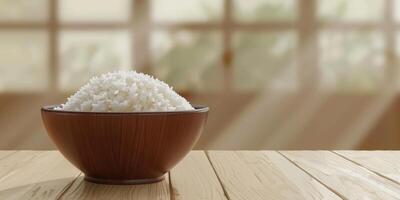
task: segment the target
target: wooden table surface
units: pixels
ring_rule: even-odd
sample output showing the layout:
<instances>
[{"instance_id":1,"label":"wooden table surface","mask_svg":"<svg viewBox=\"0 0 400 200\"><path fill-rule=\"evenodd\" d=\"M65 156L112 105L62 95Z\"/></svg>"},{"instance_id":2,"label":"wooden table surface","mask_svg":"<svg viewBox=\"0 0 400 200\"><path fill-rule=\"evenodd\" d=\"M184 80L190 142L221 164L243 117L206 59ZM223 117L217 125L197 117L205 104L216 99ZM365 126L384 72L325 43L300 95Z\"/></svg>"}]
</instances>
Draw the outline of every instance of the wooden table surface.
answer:
<instances>
[{"instance_id":1,"label":"wooden table surface","mask_svg":"<svg viewBox=\"0 0 400 200\"><path fill-rule=\"evenodd\" d=\"M193 151L177 166L170 172L165 180L156 184L123 186L94 184L84 181L82 173L74 167L57 151L0 151L0 199L184 199L195 200L244 199L248 200L271 199L400 199L400 151L206 151Z\"/></svg>"}]
</instances>

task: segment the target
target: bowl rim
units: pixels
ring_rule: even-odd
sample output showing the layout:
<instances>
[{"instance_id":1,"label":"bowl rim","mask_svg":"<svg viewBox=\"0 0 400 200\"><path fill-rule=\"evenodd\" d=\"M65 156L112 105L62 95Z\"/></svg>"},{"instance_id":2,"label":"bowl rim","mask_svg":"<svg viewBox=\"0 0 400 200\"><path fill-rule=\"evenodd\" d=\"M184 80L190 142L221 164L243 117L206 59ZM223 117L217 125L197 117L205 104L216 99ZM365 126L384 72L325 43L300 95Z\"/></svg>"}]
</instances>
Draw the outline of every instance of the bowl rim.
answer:
<instances>
[{"instance_id":1,"label":"bowl rim","mask_svg":"<svg viewBox=\"0 0 400 200\"><path fill-rule=\"evenodd\" d=\"M56 104L54 105L50 105L42 106L40 111L44 112L63 113L68 114L66 113L73 114L97 114L112 115L119 114L117 115L126 114L144 115L153 114L175 114L194 113L204 113L209 111L209 107L204 105L192 104L192 106L196 109L192 110L172 111L154 111L134 112L98 112L78 111L74 111L56 110L53 108L60 106L60 104Z\"/></svg>"}]
</instances>

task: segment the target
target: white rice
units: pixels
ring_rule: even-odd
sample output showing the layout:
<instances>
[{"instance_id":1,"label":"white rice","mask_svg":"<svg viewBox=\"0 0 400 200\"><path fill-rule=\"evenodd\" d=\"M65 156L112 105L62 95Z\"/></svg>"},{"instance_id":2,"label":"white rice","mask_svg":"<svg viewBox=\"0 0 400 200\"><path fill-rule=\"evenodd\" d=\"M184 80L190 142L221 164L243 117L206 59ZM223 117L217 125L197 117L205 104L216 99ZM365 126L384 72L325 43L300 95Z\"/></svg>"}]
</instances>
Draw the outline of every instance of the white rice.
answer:
<instances>
[{"instance_id":1,"label":"white rice","mask_svg":"<svg viewBox=\"0 0 400 200\"><path fill-rule=\"evenodd\" d=\"M59 107L55 108L57 110L76 111L99 112L132 112L155 111L172 111L193 110L194 108L190 105L188 101L179 95L170 87L165 83L148 75L131 71L119 71L117 72L109 73L90 79L89 83L80 88L77 92L68 98L67 102Z\"/></svg>"}]
</instances>

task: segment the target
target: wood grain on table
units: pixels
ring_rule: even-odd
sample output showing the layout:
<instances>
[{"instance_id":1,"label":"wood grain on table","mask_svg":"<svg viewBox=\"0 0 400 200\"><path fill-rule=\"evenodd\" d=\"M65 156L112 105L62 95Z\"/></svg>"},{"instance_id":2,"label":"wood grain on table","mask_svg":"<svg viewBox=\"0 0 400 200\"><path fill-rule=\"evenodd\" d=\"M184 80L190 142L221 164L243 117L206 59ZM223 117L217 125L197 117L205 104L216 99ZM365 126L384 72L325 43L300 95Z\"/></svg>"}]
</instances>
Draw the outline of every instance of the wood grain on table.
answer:
<instances>
[{"instance_id":1,"label":"wood grain on table","mask_svg":"<svg viewBox=\"0 0 400 200\"><path fill-rule=\"evenodd\" d=\"M87 182L83 180L83 174L73 166L57 151L0 151L0 199L152 199L227 200L288 199L400 199L400 151L192 151L186 158L170 171L166 179L161 182L145 185L104 185Z\"/></svg>"}]
</instances>

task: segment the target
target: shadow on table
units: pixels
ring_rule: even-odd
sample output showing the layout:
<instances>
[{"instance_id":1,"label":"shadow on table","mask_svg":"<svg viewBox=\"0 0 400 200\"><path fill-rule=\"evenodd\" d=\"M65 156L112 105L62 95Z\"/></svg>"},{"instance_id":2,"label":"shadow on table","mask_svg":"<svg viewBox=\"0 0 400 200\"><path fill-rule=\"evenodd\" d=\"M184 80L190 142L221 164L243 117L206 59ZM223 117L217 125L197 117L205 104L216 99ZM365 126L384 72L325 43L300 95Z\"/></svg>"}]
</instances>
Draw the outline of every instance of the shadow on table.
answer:
<instances>
[{"instance_id":1,"label":"shadow on table","mask_svg":"<svg viewBox=\"0 0 400 200\"><path fill-rule=\"evenodd\" d=\"M79 176L75 181L73 177L69 178L58 179L28 184L24 180L13 181L13 180L6 182L0 184L0 199L57 199L61 197L67 199L101 199L124 198L143 199L141 198L152 199L156 199L163 197L169 196L169 185L167 181L144 185L105 185L88 182L84 180L83 176Z\"/></svg>"},{"instance_id":2,"label":"shadow on table","mask_svg":"<svg viewBox=\"0 0 400 200\"><path fill-rule=\"evenodd\" d=\"M109 185L99 184L88 182L83 180L83 176L80 176L68 190L63 196L63 198L72 199L112 199L114 198L123 199L127 198L132 199L159 199L163 197L169 197L169 186L168 181L165 180L160 182L151 184L135 185Z\"/></svg>"},{"instance_id":3,"label":"shadow on table","mask_svg":"<svg viewBox=\"0 0 400 200\"><path fill-rule=\"evenodd\" d=\"M56 199L60 193L62 193L73 181L75 177L69 177L71 178L66 178L50 180L48 181L28 183L28 181L20 180L11 180L0 183L0 199Z\"/></svg>"}]
</instances>

